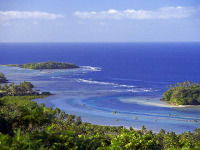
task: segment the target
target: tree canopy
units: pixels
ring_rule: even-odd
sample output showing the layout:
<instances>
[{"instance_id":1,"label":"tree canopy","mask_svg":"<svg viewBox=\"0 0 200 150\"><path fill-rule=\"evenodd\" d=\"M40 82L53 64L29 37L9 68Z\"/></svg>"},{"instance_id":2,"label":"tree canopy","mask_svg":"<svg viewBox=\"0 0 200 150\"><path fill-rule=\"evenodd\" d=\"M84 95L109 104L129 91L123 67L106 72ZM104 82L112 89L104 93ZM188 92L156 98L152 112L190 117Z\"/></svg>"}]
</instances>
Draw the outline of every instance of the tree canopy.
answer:
<instances>
[{"instance_id":1,"label":"tree canopy","mask_svg":"<svg viewBox=\"0 0 200 150\"><path fill-rule=\"evenodd\" d=\"M7 81L7 80L4 74L0 72L0 83L6 83Z\"/></svg>"},{"instance_id":2,"label":"tree canopy","mask_svg":"<svg viewBox=\"0 0 200 150\"><path fill-rule=\"evenodd\" d=\"M18 96L33 95L41 95L38 92L38 91L35 87L31 82L24 81L22 82L18 85L16 85L13 83L7 84L5 84L1 87L0 85L0 97L3 96ZM51 95L51 93L47 92L42 92L41 96L42 95Z\"/></svg>"},{"instance_id":3,"label":"tree canopy","mask_svg":"<svg viewBox=\"0 0 200 150\"><path fill-rule=\"evenodd\" d=\"M69 69L78 68L80 67L76 65L71 63L67 63L57 62L50 61L48 62L32 63L28 63L21 66L22 68L33 69Z\"/></svg>"},{"instance_id":4,"label":"tree canopy","mask_svg":"<svg viewBox=\"0 0 200 150\"><path fill-rule=\"evenodd\" d=\"M164 94L163 100L172 103L170 104L181 105L200 105L200 87L199 83L192 83L189 81L185 81L187 82L177 82L179 83L172 85L171 83L168 87L168 89Z\"/></svg>"}]
</instances>

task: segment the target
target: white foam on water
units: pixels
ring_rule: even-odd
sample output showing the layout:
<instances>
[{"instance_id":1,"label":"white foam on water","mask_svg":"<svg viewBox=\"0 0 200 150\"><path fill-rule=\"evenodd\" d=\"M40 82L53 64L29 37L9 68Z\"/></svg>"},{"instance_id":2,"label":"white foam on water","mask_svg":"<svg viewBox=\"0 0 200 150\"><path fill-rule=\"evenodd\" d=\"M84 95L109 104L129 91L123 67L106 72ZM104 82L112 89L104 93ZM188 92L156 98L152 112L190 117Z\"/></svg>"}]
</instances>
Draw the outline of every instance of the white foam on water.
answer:
<instances>
[{"instance_id":1,"label":"white foam on water","mask_svg":"<svg viewBox=\"0 0 200 150\"><path fill-rule=\"evenodd\" d=\"M103 69L101 67L97 67L87 66L81 66L82 69L83 67L83 73L86 73L88 71L101 71Z\"/></svg>"},{"instance_id":2,"label":"white foam on water","mask_svg":"<svg viewBox=\"0 0 200 150\"><path fill-rule=\"evenodd\" d=\"M110 85L116 87L132 88L135 86L131 85L121 85L116 83L110 82L103 82L91 80L81 79L76 79L76 81L81 82L88 83L89 84L93 84L106 85Z\"/></svg>"},{"instance_id":3,"label":"white foam on water","mask_svg":"<svg viewBox=\"0 0 200 150\"><path fill-rule=\"evenodd\" d=\"M117 85L121 87L125 87L132 88L136 86L131 85Z\"/></svg>"},{"instance_id":4,"label":"white foam on water","mask_svg":"<svg viewBox=\"0 0 200 150\"><path fill-rule=\"evenodd\" d=\"M55 76L49 78L56 79L62 79L64 77L57 77L59 76L53 77Z\"/></svg>"},{"instance_id":5,"label":"white foam on water","mask_svg":"<svg viewBox=\"0 0 200 150\"><path fill-rule=\"evenodd\" d=\"M151 89L138 88L134 88L136 89L131 89L127 90L127 91L135 93L138 92L150 92L157 91L150 88Z\"/></svg>"},{"instance_id":6,"label":"white foam on water","mask_svg":"<svg viewBox=\"0 0 200 150\"><path fill-rule=\"evenodd\" d=\"M142 91L147 92L152 92L151 88L150 90L146 90L146 89Z\"/></svg>"},{"instance_id":7,"label":"white foam on water","mask_svg":"<svg viewBox=\"0 0 200 150\"><path fill-rule=\"evenodd\" d=\"M132 89L128 90L127 91L135 93L140 92L140 91Z\"/></svg>"},{"instance_id":8,"label":"white foam on water","mask_svg":"<svg viewBox=\"0 0 200 150\"><path fill-rule=\"evenodd\" d=\"M109 82L111 83L107 82L102 82L90 80L81 79L77 79L78 82L82 82L91 84L95 84L106 85L115 85L115 83Z\"/></svg>"}]
</instances>

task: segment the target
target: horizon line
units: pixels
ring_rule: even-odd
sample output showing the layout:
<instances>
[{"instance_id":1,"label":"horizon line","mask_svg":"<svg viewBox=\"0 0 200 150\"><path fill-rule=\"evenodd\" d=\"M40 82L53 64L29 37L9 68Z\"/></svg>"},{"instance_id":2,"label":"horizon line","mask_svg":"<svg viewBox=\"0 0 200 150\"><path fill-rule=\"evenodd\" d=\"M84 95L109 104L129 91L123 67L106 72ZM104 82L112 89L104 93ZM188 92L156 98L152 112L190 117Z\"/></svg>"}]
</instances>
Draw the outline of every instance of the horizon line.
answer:
<instances>
[{"instance_id":1,"label":"horizon line","mask_svg":"<svg viewBox=\"0 0 200 150\"><path fill-rule=\"evenodd\" d=\"M26 44L26 43L28 44L31 43L29 44L34 43L32 44L37 43L39 44L42 43L40 44L45 43L51 44L50 43L54 44L52 43L200 43L200 41L147 41L143 42L137 41L139 42L134 41L136 42L0 42L0 44L5 44L3 43L7 44L11 43L9 44L13 43L14 45L14 43L18 44L22 43Z\"/></svg>"}]
</instances>

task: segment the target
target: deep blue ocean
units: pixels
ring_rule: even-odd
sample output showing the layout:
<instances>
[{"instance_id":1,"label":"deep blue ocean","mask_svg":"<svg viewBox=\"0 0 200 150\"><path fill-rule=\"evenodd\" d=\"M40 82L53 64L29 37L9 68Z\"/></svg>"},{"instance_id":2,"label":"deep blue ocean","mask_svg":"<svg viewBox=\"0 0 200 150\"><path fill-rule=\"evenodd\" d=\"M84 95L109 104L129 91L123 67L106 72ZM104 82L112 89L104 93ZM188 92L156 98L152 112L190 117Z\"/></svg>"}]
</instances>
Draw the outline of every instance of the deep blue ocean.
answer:
<instances>
[{"instance_id":1,"label":"deep blue ocean","mask_svg":"<svg viewBox=\"0 0 200 150\"><path fill-rule=\"evenodd\" d=\"M50 91L55 94L44 100L35 100L39 103L43 102L47 106L58 107L65 111L82 117L84 121L102 125L122 125L127 127L132 126L140 129L143 124L149 129L157 132L162 128L168 131L174 131L178 133L186 131L191 131L200 126L200 107L174 107L161 101L162 94L167 90L167 85L188 80L192 82L200 82L200 43L0 43L0 64L21 64L35 62L55 61L64 62L71 62L82 67L78 69L64 70L27 70L15 67L10 67L0 66L0 72L5 73L10 82L18 83L24 80L32 81L41 91ZM194 119L198 120L198 124L193 122ZM117 111L116 116L111 112ZM138 116L138 120L133 119Z\"/></svg>"}]
</instances>

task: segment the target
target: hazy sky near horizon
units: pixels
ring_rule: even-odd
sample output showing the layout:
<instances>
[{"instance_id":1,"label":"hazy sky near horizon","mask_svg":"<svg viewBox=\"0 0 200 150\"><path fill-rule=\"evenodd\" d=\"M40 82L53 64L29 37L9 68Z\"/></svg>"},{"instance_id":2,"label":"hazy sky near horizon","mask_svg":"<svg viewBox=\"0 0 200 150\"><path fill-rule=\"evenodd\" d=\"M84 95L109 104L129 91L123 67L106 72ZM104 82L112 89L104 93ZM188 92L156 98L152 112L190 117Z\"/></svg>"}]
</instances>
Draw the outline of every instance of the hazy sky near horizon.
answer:
<instances>
[{"instance_id":1,"label":"hazy sky near horizon","mask_svg":"<svg viewBox=\"0 0 200 150\"><path fill-rule=\"evenodd\" d=\"M0 42L193 42L200 41L200 0L0 0Z\"/></svg>"}]
</instances>

